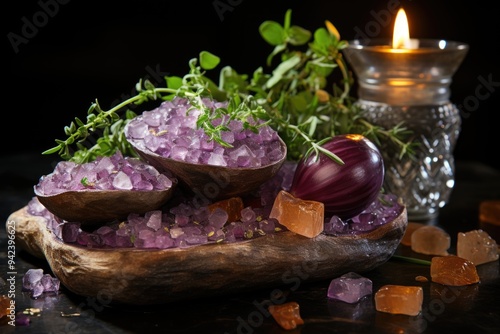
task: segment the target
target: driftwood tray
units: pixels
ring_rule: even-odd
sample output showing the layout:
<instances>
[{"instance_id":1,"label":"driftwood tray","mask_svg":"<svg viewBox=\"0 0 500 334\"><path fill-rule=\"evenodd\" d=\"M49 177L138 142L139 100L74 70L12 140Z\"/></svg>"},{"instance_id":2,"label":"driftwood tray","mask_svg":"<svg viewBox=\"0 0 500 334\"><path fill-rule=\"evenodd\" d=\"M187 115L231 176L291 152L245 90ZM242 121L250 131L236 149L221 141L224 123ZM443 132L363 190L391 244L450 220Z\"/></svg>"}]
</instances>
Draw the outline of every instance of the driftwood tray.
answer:
<instances>
[{"instance_id":1,"label":"driftwood tray","mask_svg":"<svg viewBox=\"0 0 500 334\"><path fill-rule=\"evenodd\" d=\"M16 226L16 240L21 247L34 256L46 259L54 274L67 289L79 295L98 297L117 304L151 305L245 291L260 288L277 288L288 284L334 278L350 271L361 273L374 269L387 261L393 254L398 246L407 227L407 216L406 209L394 220L366 234L340 237L321 235L311 239L287 231L261 237L249 241L227 244L210 244L181 249L151 250L133 249L91 249L67 244L57 239L46 227L44 218L30 215L25 207L9 215L8 222L14 221Z\"/></svg>"}]
</instances>

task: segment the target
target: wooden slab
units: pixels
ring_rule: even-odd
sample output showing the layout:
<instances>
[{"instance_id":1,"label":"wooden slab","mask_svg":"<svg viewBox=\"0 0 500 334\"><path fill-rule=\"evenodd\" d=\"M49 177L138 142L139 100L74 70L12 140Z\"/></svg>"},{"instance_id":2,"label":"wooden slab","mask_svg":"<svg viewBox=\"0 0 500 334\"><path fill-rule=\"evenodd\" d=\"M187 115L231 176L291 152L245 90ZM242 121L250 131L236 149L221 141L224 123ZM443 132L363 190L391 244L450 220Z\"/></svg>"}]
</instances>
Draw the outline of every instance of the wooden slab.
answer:
<instances>
[{"instance_id":1,"label":"wooden slab","mask_svg":"<svg viewBox=\"0 0 500 334\"><path fill-rule=\"evenodd\" d=\"M57 239L47 228L44 218L30 215L25 207L9 215L8 221L14 221L16 226L16 243L34 256L46 259L54 274L66 288L78 295L96 297L109 303L143 305L163 304L175 301L247 291L259 288L277 288L309 281L332 279L350 271L361 273L374 269L388 260L396 250L407 226L406 207L395 220L371 232L362 235L337 237L323 235L310 239L287 231L243 242L227 244L212 244L195 246L184 249L148 250L131 248L121 249L94 249L67 244Z\"/></svg>"}]
</instances>

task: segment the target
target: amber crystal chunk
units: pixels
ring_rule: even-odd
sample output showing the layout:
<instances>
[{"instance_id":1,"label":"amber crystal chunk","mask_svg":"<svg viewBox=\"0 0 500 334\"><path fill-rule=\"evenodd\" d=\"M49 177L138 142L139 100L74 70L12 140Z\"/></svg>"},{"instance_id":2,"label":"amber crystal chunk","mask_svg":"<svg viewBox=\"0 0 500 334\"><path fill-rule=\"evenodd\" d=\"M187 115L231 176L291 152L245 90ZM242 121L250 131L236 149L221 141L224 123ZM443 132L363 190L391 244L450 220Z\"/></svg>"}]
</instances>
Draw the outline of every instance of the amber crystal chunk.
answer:
<instances>
[{"instance_id":1,"label":"amber crystal chunk","mask_svg":"<svg viewBox=\"0 0 500 334\"><path fill-rule=\"evenodd\" d=\"M10 314L11 303L11 299L8 296L4 295L0 295L0 318L2 318Z\"/></svg>"},{"instance_id":2,"label":"amber crystal chunk","mask_svg":"<svg viewBox=\"0 0 500 334\"><path fill-rule=\"evenodd\" d=\"M241 220L241 211L243 210L244 206L242 199L239 197L233 197L225 200L218 201L208 206L209 211L212 212L217 208L220 208L226 211L228 215L228 222L235 222Z\"/></svg>"},{"instance_id":3,"label":"amber crystal chunk","mask_svg":"<svg viewBox=\"0 0 500 334\"><path fill-rule=\"evenodd\" d=\"M449 286L463 286L478 283L480 280L475 265L469 260L453 255L448 255L450 256L433 257L431 261L430 272L432 282L438 283Z\"/></svg>"},{"instance_id":4,"label":"amber crystal chunk","mask_svg":"<svg viewBox=\"0 0 500 334\"><path fill-rule=\"evenodd\" d=\"M480 203L479 212L479 217L481 221L486 221L496 225L500 225L500 200L487 200L489 201L484 201Z\"/></svg>"},{"instance_id":5,"label":"amber crystal chunk","mask_svg":"<svg viewBox=\"0 0 500 334\"><path fill-rule=\"evenodd\" d=\"M500 244L500 200L488 200L486 201L482 201L479 206L479 224L480 228L487 232L496 242Z\"/></svg>"},{"instance_id":6,"label":"amber crystal chunk","mask_svg":"<svg viewBox=\"0 0 500 334\"><path fill-rule=\"evenodd\" d=\"M404 234L402 239L400 243L403 245L407 246L411 246L411 237L414 231L419 228L427 225L420 223L412 222L408 222L407 227Z\"/></svg>"},{"instance_id":7,"label":"amber crystal chunk","mask_svg":"<svg viewBox=\"0 0 500 334\"><path fill-rule=\"evenodd\" d=\"M461 257L470 261L476 266L482 264L498 260L499 256L498 251L498 246L495 240L490 237L488 233L482 230L474 230L467 232L462 232L458 233L457 244L457 256Z\"/></svg>"},{"instance_id":8,"label":"amber crystal chunk","mask_svg":"<svg viewBox=\"0 0 500 334\"><path fill-rule=\"evenodd\" d=\"M436 226L431 225L427 225L419 228L414 231L411 235L411 247L413 251L418 253L430 255L435 255L444 256L449 254L448 250L451 244L451 240L450 236L447 232L440 228Z\"/></svg>"},{"instance_id":9,"label":"amber crystal chunk","mask_svg":"<svg viewBox=\"0 0 500 334\"><path fill-rule=\"evenodd\" d=\"M304 322L300 315L300 308L298 302L290 302L279 305L270 305L268 309L270 313L278 324L283 328L287 330L293 329L300 325L304 324Z\"/></svg>"},{"instance_id":10,"label":"amber crystal chunk","mask_svg":"<svg viewBox=\"0 0 500 334\"><path fill-rule=\"evenodd\" d=\"M298 234L311 238L315 237L323 231L324 227L324 203L313 201L305 201L295 197L282 189L277 195L270 214L269 217L272 218L277 219L280 224L285 226L291 231Z\"/></svg>"},{"instance_id":11,"label":"amber crystal chunk","mask_svg":"<svg viewBox=\"0 0 500 334\"><path fill-rule=\"evenodd\" d=\"M383 285L375 294L375 305L377 311L395 314L401 314L415 316L421 312L423 300L423 289L418 286L388 285Z\"/></svg>"}]
</instances>

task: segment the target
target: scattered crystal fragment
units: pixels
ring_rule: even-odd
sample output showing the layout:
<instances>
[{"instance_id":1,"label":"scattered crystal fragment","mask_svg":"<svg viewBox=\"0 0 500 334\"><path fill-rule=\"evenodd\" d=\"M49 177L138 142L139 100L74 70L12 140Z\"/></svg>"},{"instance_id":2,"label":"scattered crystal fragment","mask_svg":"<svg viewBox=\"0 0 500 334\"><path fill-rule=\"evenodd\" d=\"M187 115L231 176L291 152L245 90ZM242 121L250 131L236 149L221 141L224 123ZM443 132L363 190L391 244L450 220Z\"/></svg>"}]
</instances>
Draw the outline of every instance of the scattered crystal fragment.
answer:
<instances>
[{"instance_id":1,"label":"scattered crystal fragment","mask_svg":"<svg viewBox=\"0 0 500 334\"><path fill-rule=\"evenodd\" d=\"M479 277L475 266L471 261L454 255L450 255L448 256L441 256L433 257L431 261L430 272L432 282L450 286L461 286L479 283Z\"/></svg>"},{"instance_id":2,"label":"scattered crystal fragment","mask_svg":"<svg viewBox=\"0 0 500 334\"><path fill-rule=\"evenodd\" d=\"M411 246L411 236L415 230L421 227L426 226L425 224L421 223L412 222L408 222L406 230L401 241L401 244L405 246Z\"/></svg>"},{"instance_id":3,"label":"scattered crystal fragment","mask_svg":"<svg viewBox=\"0 0 500 334\"><path fill-rule=\"evenodd\" d=\"M415 280L419 282L428 282L428 278L424 276L419 275L415 277Z\"/></svg>"},{"instance_id":4,"label":"scattered crystal fragment","mask_svg":"<svg viewBox=\"0 0 500 334\"><path fill-rule=\"evenodd\" d=\"M286 227L291 231L298 234L311 238L315 237L323 231L324 225L324 203L313 201L304 201L295 197L282 189L278 194L276 198L269 217L277 219L280 224Z\"/></svg>"},{"instance_id":5,"label":"scattered crystal fragment","mask_svg":"<svg viewBox=\"0 0 500 334\"><path fill-rule=\"evenodd\" d=\"M486 232L500 245L500 200L487 200L481 202L479 206L479 227Z\"/></svg>"},{"instance_id":6,"label":"scattered crystal fragment","mask_svg":"<svg viewBox=\"0 0 500 334\"><path fill-rule=\"evenodd\" d=\"M216 229L221 229L228 221L228 214L226 210L219 208L215 208L210 214L208 218L208 223Z\"/></svg>"},{"instance_id":7,"label":"scattered crystal fragment","mask_svg":"<svg viewBox=\"0 0 500 334\"><path fill-rule=\"evenodd\" d=\"M29 315L23 314L22 312L18 312L16 315L15 324L17 326L27 326L31 323L31 319Z\"/></svg>"},{"instance_id":8,"label":"scattered crystal fragment","mask_svg":"<svg viewBox=\"0 0 500 334\"><path fill-rule=\"evenodd\" d=\"M23 285L23 289L24 289L28 291L32 290L41 279L42 279L43 275L43 269L29 269L25 274L22 281Z\"/></svg>"},{"instance_id":9,"label":"scattered crystal fragment","mask_svg":"<svg viewBox=\"0 0 500 334\"><path fill-rule=\"evenodd\" d=\"M361 299L366 296L372 294L372 281L354 272L350 272L343 275L338 278L333 279L330 284L328 289L327 296L332 299L336 299L348 303L357 303Z\"/></svg>"},{"instance_id":10,"label":"scattered crystal fragment","mask_svg":"<svg viewBox=\"0 0 500 334\"><path fill-rule=\"evenodd\" d=\"M483 201L480 203L479 212L479 216L480 220L489 222L493 224L500 225L500 200L486 200L488 201Z\"/></svg>"},{"instance_id":11,"label":"scattered crystal fragment","mask_svg":"<svg viewBox=\"0 0 500 334\"><path fill-rule=\"evenodd\" d=\"M80 223L68 223L70 222L62 224L61 231L63 241L68 243L72 243L76 242L80 228Z\"/></svg>"},{"instance_id":12,"label":"scattered crystal fragment","mask_svg":"<svg viewBox=\"0 0 500 334\"><path fill-rule=\"evenodd\" d=\"M38 281L31 290L31 296L32 298L36 298L40 297L43 293L44 292L44 288L41 282L39 281Z\"/></svg>"},{"instance_id":13,"label":"scattered crystal fragment","mask_svg":"<svg viewBox=\"0 0 500 334\"><path fill-rule=\"evenodd\" d=\"M499 256L498 251L498 246L495 240L490 237L488 233L482 230L473 230L468 232L462 232L458 233L457 244L457 256L461 257L470 261L476 266L482 264L498 260Z\"/></svg>"},{"instance_id":14,"label":"scattered crystal fragment","mask_svg":"<svg viewBox=\"0 0 500 334\"><path fill-rule=\"evenodd\" d=\"M424 226L417 229L411 234L411 249L418 253L430 255L434 255L445 256L449 254L448 249L450 248L451 240L449 234L441 228L436 226L428 225L429 226Z\"/></svg>"},{"instance_id":15,"label":"scattered crystal fragment","mask_svg":"<svg viewBox=\"0 0 500 334\"><path fill-rule=\"evenodd\" d=\"M401 314L415 316L421 312L423 300L423 291L422 287L416 286L390 285L383 285L375 294L375 305L377 311L395 314Z\"/></svg>"},{"instance_id":16,"label":"scattered crystal fragment","mask_svg":"<svg viewBox=\"0 0 500 334\"><path fill-rule=\"evenodd\" d=\"M43 274L43 269L29 269L25 274L22 281L23 285L23 291L31 291L31 297L36 298L40 297L44 292L57 292L60 286L60 282L58 278L53 277L49 274Z\"/></svg>"},{"instance_id":17,"label":"scattered crystal fragment","mask_svg":"<svg viewBox=\"0 0 500 334\"><path fill-rule=\"evenodd\" d=\"M278 324L283 328L287 330L295 329L299 325L305 324L300 315L300 308L298 303L294 302L289 302L279 305L270 305L268 309L270 313Z\"/></svg>"},{"instance_id":18,"label":"scattered crystal fragment","mask_svg":"<svg viewBox=\"0 0 500 334\"><path fill-rule=\"evenodd\" d=\"M7 295L0 295L0 319L9 314L10 314L11 300Z\"/></svg>"},{"instance_id":19,"label":"scattered crystal fragment","mask_svg":"<svg viewBox=\"0 0 500 334\"><path fill-rule=\"evenodd\" d=\"M239 197L233 197L228 199L218 201L208 206L209 211L212 212L217 208L222 209L227 212L227 222L233 222L241 220L241 212L244 208L243 200Z\"/></svg>"}]
</instances>

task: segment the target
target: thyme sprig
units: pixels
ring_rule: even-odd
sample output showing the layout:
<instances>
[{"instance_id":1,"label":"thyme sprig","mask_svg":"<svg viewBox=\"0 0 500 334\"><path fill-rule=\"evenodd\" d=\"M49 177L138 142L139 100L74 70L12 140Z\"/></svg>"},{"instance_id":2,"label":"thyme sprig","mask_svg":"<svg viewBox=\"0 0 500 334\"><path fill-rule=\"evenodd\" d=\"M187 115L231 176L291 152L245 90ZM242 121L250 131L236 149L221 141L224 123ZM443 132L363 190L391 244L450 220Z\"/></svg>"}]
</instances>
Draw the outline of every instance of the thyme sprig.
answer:
<instances>
[{"instance_id":1,"label":"thyme sprig","mask_svg":"<svg viewBox=\"0 0 500 334\"><path fill-rule=\"evenodd\" d=\"M324 26L312 32L291 23L291 10L287 10L283 24L273 21L264 21L259 28L260 36L274 48L266 59L266 68L274 68L269 72L259 66L251 75L239 73L229 65L220 70L217 83L206 74L220 64L220 58L207 51L201 52L198 59L194 58L189 61L189 72L182 77L165 76L166 87L156 87L149 81L139 81L136 86L137 94L108 110L103 110L97 100L89 107L86 123L77 118L65 128L66 140L56 140L57 146L42 153L45 154L58 153L64 159L79 162L88 162L100 155L111 155L118 149L126 155L136 155L128 143L122 131L130 120L137 116L128 106L141 104L148 101L162 101L171 99L176 96L187 98L192 107L201 111L196 125L203 129L210 139L224 146L231 146L222 139L222 132L228 130L228 122L234 119L242 120L245 128L256 132L259 126L267 124L274 128L287 145L288 159L296 161L308 154L324 153L339 163L344 163L336 155L322 148L322 144L337 134L355 133L364 135L379 145L384 141L396 145L400 151L400 157L413 154L414 143L406 141L410 133L401 123L389 130L370 123L356 106L350 90L354 81L341 52L349 44L340 38L340 34L331 22L326 21ZM204 98L227 102L227 106L212 110L205 105ZM90 148L85 145L90 135L100 132L100 136Z\"/></svg>"}]
</instances>

